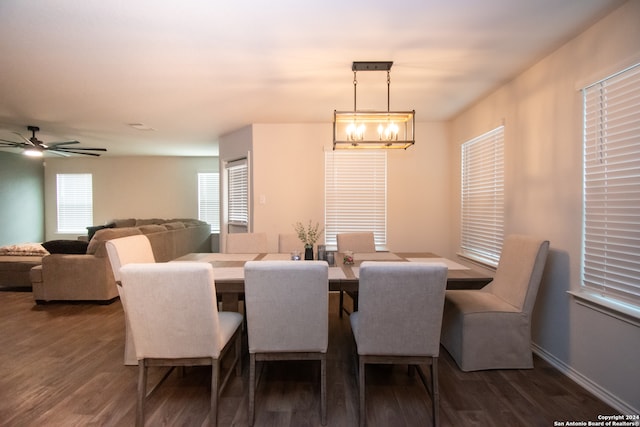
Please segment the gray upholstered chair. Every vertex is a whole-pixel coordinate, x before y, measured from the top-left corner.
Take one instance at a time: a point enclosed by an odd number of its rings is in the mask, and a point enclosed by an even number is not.
[[[136,425],[144,426],[144,405],[146,394],[147,370],[149,366],[193,366],[212,365],[209,422],[214,427],[217,423],[217,405],[218,395],[235,369],[237,376],[241,373],[240,355],[242,314],[232,312],[218,312],[213,269],[209,263],[192,262],[180,263],[128,264],[120,269],[121,285],[133,337],[139,368]],[[220,360],[231,348],[235,348],[235,357],[227,373],[219,384],[221,366]]]
[[[237,254],[242,253],[264,253],[268,252],[268,248],[267,233],[231,233],[226,235],[226,241],[225,252]]]
[[[493,369],[521,369],[534,367],[531,348],[531,316],[546,261],[549,245],[548,241],[520,235],[512,235],[505,238],[498,267],[493,281],[481,290],[448,290],[446,296],[441,342],[463,371],[471,371]]]
[[[340,233],[336,235],[337,241],[337,250],[339,253],[343,253],[347,251],[351,251],[355,253],[372,253],[376,252],[374,232],[352,232],[350,233]],[[346,292],[341,290],[339,294],[339,317],[342,317],[343,311],[349,314],[349,311],[344,308],[344,293]],[[358,310],[358,297],[357,292],[349,291],[347,294],[351,297],[354,311]]]
[[[447,265],[436,263],[432,264],[408,262],[376,262],[366,261],[361,264],[359,272],[359,309],[349,317],[358,353],[358,366],[360,409],[360,425],[364,426],[366,422],[365,389],[365,372],[366,364],[407,364],[416,368],[423,383],[431,396],[433,404],[433,422],[436,427],[439,423],[439,413],[438,362],[442,316],[447,276]],[[422,364],[430,364],[431,384],[430,386],[421,367]]]
[[[247,314],[247,325],[250,360],[249,401],[249,424],[252,425],[255,417],[256,362],[275,360],[321,360],[321,424],[326,425],[326,356],[328,344],[328,264],[323,261],[250,261],[245,264],[245,299]]]
[[[295,233],[285,234],[279,234],[278,249],[278,253],[290,253],[295,250],[301,252],[299,253],[304,254],[304,245]]]
[[[131,263],[155,263],[155,257],[149,239],[144,235],[133,235],[107,241],[105,245],[114,276],[117,283],[121,282],[120,272],[120,268],[125,265]],[[125,342],[124,365],[136,365],[135,349],[127,315],[120,286],[117,287],[125,312]]]

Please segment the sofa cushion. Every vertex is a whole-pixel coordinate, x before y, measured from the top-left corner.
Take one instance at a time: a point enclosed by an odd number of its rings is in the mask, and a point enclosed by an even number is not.
[[[121,228],[110,228],[99,230],[96,233],[89,243],[86,254],[94,254],[98,257],[106,257],[107,255],[105,245],[105,241],[132,235],[138,235],[143,234],[137,227],[125,227]]]
[[[149,219],[136,219],[135,226],[140,227],[138,226],[151,225],[155,225],[162,224],[166,222],[166,220],[158,218],[151,218]]]
[[[207,224],[206,222],[201,220],[190,218],[174,218],[176,219],[171,219],[166,221],[170,223],[176,222],[180,222],[184,224],[186,228],[198,226]]]
[[[182,229],[186,228],[184,223],[182,222],[170,222],[163,224],[166,228],[168,230]]]
[[[149,224],[151,225],[145,225],[139,226],[137,227],[144,235],[149,234],[167,231],[167,227],[163,226],[165,225]]]
[[[48,252],[52,254],[56,253],[61,254],[86,254],[89,243],[87,241],[75,240],[53,240],[42,243],[42,245]]]
[[[86,227],[88,232],[88,241],[90,241],[95,233],[97,231],[101,229],[108,228],[113,228],[117,225],[113,222],[108,224],[103,225],[99,225]]]
[[[129,218],[125,219],[117,219],[112,222],[114,223],[116,228],[132,227],[136,226],[136,219],[134,218]]]

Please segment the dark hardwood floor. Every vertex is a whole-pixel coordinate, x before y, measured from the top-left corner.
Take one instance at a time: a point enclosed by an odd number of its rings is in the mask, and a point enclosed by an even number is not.
[[[0,292],[0,426],[125,426],[134,425],[137,367],[123,366],[124,326],[122,308],[119,300],[111,305],[65,304],[35,305],[30,292]],[[596,421],[599,414],[618,413],[591,395],[539,358],[535,359],[535,369],[462,373],[446,351],[442,349],[439,364],[441,401],[440,410],[442,426],[553,426],[555,421]],[[274,362],[264,365],[256,399],[256,426],[319,426],[319,364],[312,362]],[[408,376],[405,366],[369,366],[367,370],[367,420],[369,426],[431,426],[431,402],[417,375]],[[147,425],[200,426],[208,422],[210,369],[197,367],[174,372],[151,394],[146,407]],[[330,333],[328,374],[328,426],[357,426],[358,392],[352,356],[353,347],[348,317],[337,317],[337,295],[332,294],[330,302]],[[247,403],[248,357],[245,353],[242,377],[233,377],[219,401],[219,426],[247,426]],[[161,379],[167,369],[150,368],[149,389]]]

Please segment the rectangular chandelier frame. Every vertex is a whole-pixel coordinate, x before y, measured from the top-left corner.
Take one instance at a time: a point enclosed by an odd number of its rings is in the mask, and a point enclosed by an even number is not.
[[[390,111],[390,71],[393,61],[378,61],[376,62],[353,62],[352,69],[354,76],[354,107],[352,111],[340,111],[334,110],[333,131],[333,149],[405,149],[415,144],[415,110],[407,111]],[[366,111],[357,109],[357,71],[387,71],[387,111]]]
[[[386,111],[334,111],[333,142],[333,149],[406,149],[415,144],[415,111],[396,111],[392,112]],[[387,131],[390,126],[395,126],[396,134],[390,135]],[[356,135],[348,130],[355,128]],[[358,128],[363,131],[358,133]]]

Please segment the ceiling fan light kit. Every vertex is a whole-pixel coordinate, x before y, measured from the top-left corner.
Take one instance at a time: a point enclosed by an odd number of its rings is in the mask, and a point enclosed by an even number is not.
[[[32,134],[31,138],[27,138],[16,132],[24,141],[18,142],[2,139],[0,139],[0,148],[20,148],[25,156],[36,157],[42,157],[46,151],[56,155],[67,157],[73,154],[85,155],[97,157],[101,155],[97,152],[106,152],[106,148],[68,147],[71,145],[79,144],[79,141],[70,141],[51,143],[46,143],[36,138],[36,134],[41,128],[30,125],[26,127]]]
[[[334,110],[333,129],[333,149],[405,149],[415,144],[415,110],[407,111],[390,111],[390,71],[393,61],[378,61],[376,62],[353,62],[352,69],[354,76],[354,106],[353,111],[340,111]],[[387,111],[366,111],[357,109],[357,71],[387,71]]]

